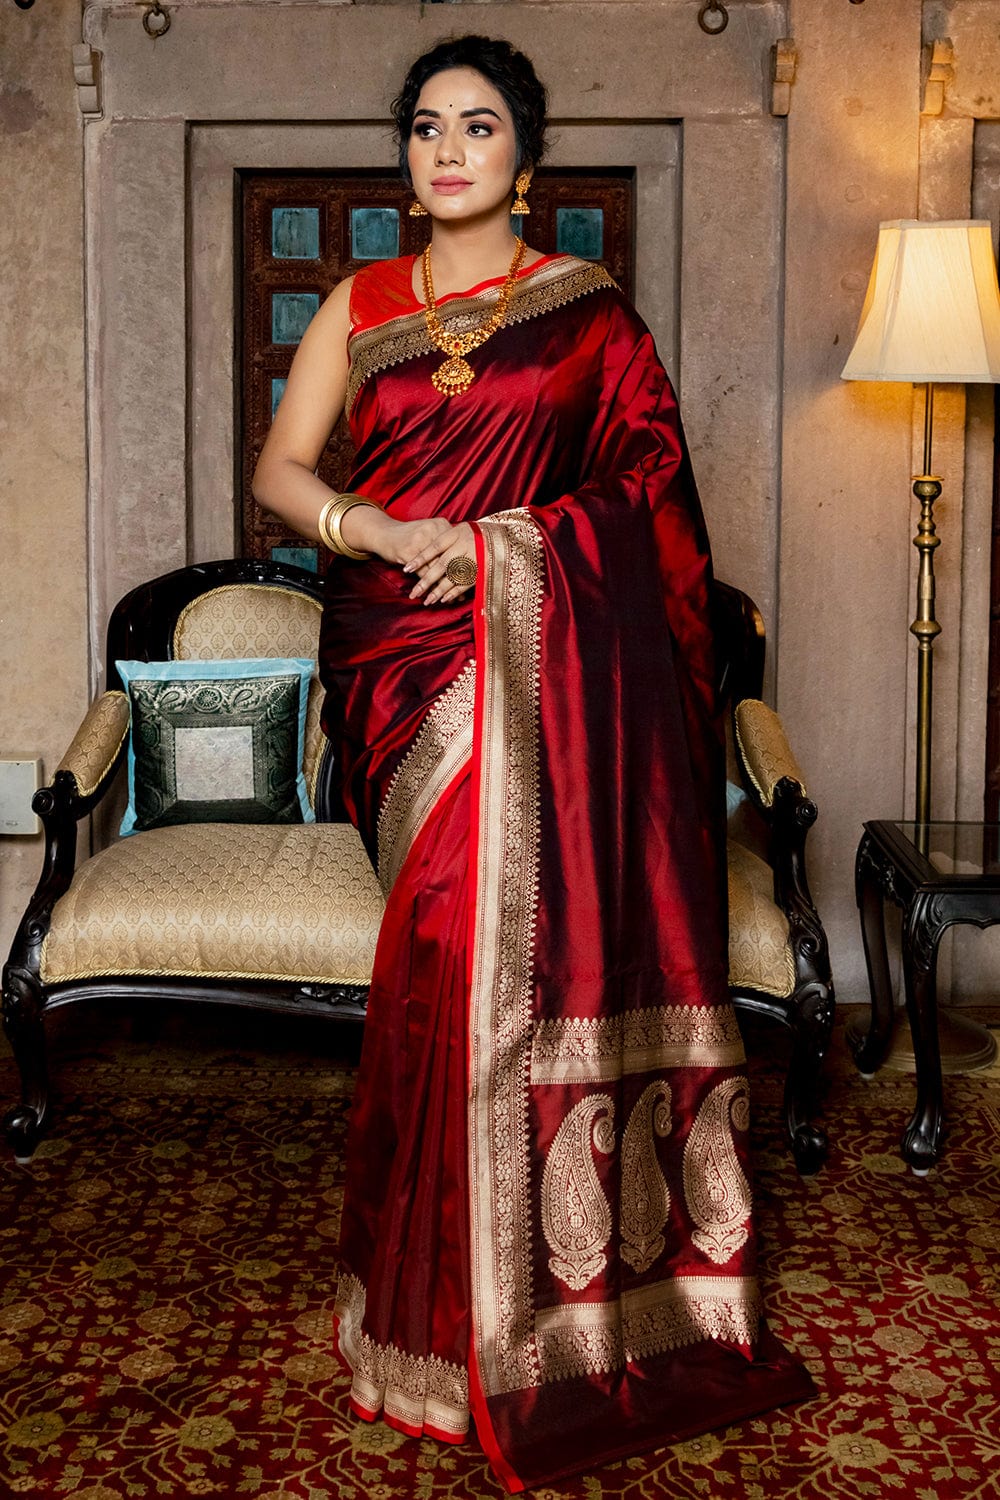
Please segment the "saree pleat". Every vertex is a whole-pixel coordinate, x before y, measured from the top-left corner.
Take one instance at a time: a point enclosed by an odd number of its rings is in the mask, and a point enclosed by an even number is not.
[[[470,1414],[496,1474],[512,1492],[809,1395],[811,1380],[765,1328],[756,1280],[748,1094],[742,1046],[727,989],[722,732],[714,694],[708,542],[673,395],[647,332],[602,270],[551,256],[520,277],[507,326],[491,339],[470,391],[452,401],[437,396],[428,379],[436,363],[410,288],[410,258],[361,273],[352,300],[351,424],[359,456],[351,484],[403,519],[438,513],[473,524],[480,570],[474,599],[431,610],[409,600],[410,579],[381,563],[331,568],[321,648],[329,731],[343,752],[346,797],[388,891],[348,1149],[338,1330],[358,1413],[455,1440]],[[444,318],[479,317],[495,286],[442,301]]]

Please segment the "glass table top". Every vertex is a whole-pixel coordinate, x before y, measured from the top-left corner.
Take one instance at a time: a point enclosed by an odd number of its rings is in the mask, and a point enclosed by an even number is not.
[[[901,833],[923,856],[939,875],[970,879],[1000,876],[1000,824],[965,822],[917,823],[913,821],[894,821],[889,825]]]

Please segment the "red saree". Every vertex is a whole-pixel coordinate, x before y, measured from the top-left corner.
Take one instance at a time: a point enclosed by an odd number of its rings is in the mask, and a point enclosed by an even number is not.
[[[440,397],[429,378],[443,357],[431,349],[410,283],[412,258],[373,266],[354,279],[348,409],[358,457],[350,485],[404,520],[433,514],[475,523],[479,569],[474,601],[429,608],[408,600],[411,579],[386,563],[339,563],[330,570],[321,650],[328,730],[344,755],[346,797],[387,892],[348,1152],[337,1316],[339,1347],[353,1370],[352,1407],[408,1431],[461,1441],[470,1417],[498,1478],[515,1491],[727,1423],[811,1393],[811,1380],[764,1328],[754,1271],[743,1050],[727,992],[722,741],[716,708],[708,611],[710,553],[673,396],[646,329],[599,267],[554,255],[521,272],[506,326],[470,358],[477,379],[461,397]],[[493,284],[441,302],[442,316],[482,318]]]

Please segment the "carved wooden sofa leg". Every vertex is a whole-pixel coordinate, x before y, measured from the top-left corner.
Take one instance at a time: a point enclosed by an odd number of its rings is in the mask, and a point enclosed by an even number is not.
[[[784,1095],[785,1118],[790,1144],[798,1170],[804,1175],[812,1175],[824,1164],[828,1150],[827,1135],[812,1119],[818,1108],[818,1091],[822,1067],[829,1045],[834,1019],[834,1000],[831,986],[818,983],[797,996],[792,1055],[787,1074]]]
[[[29,972],[7,965],[3,975],[3,1017],[5,1031],[12,1048],[22,1081],[22,1100],[3,1117],[3,1131],[17,1161],[23,1164],[30,1160],[45,1128],[48,1111],[48,1077],[45,1034],[42,1018],[44,998],[36,980]]]

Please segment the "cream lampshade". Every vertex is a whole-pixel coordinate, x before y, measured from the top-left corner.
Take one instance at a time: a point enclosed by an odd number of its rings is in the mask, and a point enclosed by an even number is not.
[[[1000,298],[989,221],[902,221],[883,223],[854,346],[843,369],[842,378],[852,380],[964,383],[1000,382]]]

